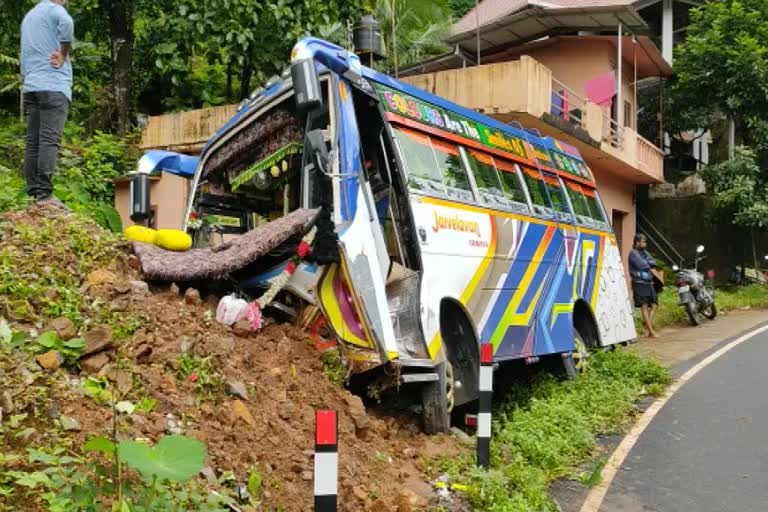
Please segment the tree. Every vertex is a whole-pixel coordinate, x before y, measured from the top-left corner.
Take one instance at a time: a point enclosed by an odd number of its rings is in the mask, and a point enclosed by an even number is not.
[[[688,28],[686,41],[675,48],[675,67],[676,77],[671,90],[668,119],[677,129],[694,129],[709,126],[724,116],[734,120],[744,143],[757,148],[768,148],[768,3],[764,0],[727,0],[720,2],[708,2],[701,7],[691,11],[691,22]]]
[[[733,224],[749,231],[752,247],[754,268],[758,268],[755,241],[755,233],[757,229],[768,227],[768,181],[760,169],[755,152],[745,147],[738,147],[734,158],[705,168],[700,173],[706,184],[718,214],[727,219],[731,219]]]

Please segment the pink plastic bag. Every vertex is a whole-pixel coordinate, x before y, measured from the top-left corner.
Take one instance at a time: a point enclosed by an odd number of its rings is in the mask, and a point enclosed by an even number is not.
[[[245,318],[248,307],[248,303],[234,295],[229,295],[222,298],[219,303],[217,308],[216,317],[216,321],[224,325],[230,326]]]

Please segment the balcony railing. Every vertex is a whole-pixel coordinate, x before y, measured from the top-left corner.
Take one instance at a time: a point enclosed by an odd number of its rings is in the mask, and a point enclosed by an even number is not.
[[[609,116],[603,113],[603,125],[602,140],[614,147],[621,149],[624,145],[623,129],[617,122]]]
[[[662,150],[649,141],[638,134],[637,139],[638,165],[641,170],[651,175],[663,177],[663,164],[664,154]]]
[[[584,129],[584,121],[586,101],[567,86],[553,77],[552,80],[552,97],[550,113],[553,115]]]

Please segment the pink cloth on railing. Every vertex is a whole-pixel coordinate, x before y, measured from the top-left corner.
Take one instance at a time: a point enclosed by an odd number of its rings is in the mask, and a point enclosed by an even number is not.
[[[616,78],[615,73],[611,72],[598,76],[588,81],[585,85],[586,94],[589,101],[598,105],[601,106],[609,104],[617,92]]]

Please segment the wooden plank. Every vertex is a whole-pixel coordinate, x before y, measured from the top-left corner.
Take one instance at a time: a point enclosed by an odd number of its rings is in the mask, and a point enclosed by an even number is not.
[[[143,132],[141,149],[171,149],[177,151],[191,153],[199,151],[202,147],[214,134],[222,126],[237,112],[237,105],[222,106],[150,117],[149,121]]]

